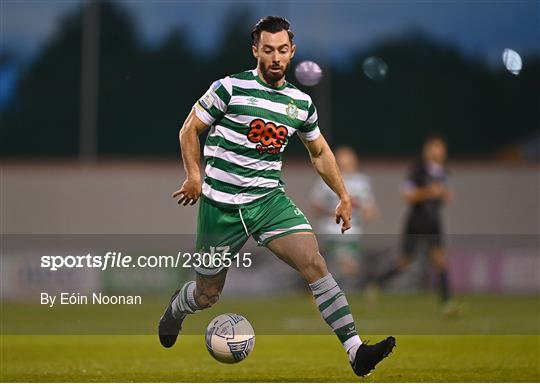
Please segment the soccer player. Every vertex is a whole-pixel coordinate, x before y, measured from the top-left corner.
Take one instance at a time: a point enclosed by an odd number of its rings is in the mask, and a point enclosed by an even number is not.
[[[443,315],[454,315],[459,313],[459,308],[451,300],[451,296],[447,273],[447,265],[444,248],[441,212],[442,207],[451,200],[453,194],[448,185],[448,179],[446,167],[447,149],[445,140],[441,135],[431,134],[425,139],[422,158],[414,164],[407,177],[402,192],[404,199],[409,206],[409,210],[405,221],[401,256],[396,265],[379,278],[379,283],[383,284],[408,266],[411,262],[420,245],[425,245],[431,261],[438,271],[439,291]]]
[[[339,198],[335,213],[336,224],[341,223],[342,233],[350,228],[351,200],[344,185],[332,152],[319,130],[316,109],[310,97],[285,80],[285,75],[296,50],[288,21],[283,18],[270,16],[259,20],[252,32],[252,53],[257,62],[257,68],[223,78],[213,83],[208,90],[195,104],[181,128],[179,136],[186,179],[179,190],[173,193],[179,204],[192,205],[199,201],[196,249],[202,252],[225,249],[235,256],[251,235],[261,246],[266,246],[278,257],[296,269],[309,284],[323,318],[331,327],[345,348],[354,372],[361,376],[366,375],[391,352],[395,344],[393,336],[371,346],[360,340],[345,296],[328,270],[324,259],[319,252],[317,242],[307,218],[285,194],[280,178],[282,153],[292,135],[297,132],[309,152],[312,163],[317,171]],[[224,285],[227,269],[214,263],[213,268],[197,267],[196,281],[190,281],[172,295],[170,302],[159,322],[159,337],[163,347],[171,347],[175,343],[185,317],[216,304]],[[204,181],[201,181],[199,135],[210,127],[204,148],[206,164]]]
[[[354,282],[359,276],[359,258],[361,254],[360,236],[363,232],[362,227],[362,222],[372,220],[379,214],[372,191],[370,178],[359,170],[359,160],[355,151],[351,147],[343,146],[336,149],[335,154],[337,164],[343,176],[344,183],[352,202],[352,211],[351,228],[346,235],[339,235],[339,230],[334,221],[334,210],[338,200],[335,194],[321,178],[315,185],[312,190],[311,202],[319,216],[318,225],[320,233],[326,235],[323,249],[335,258],[339,267],[344,282],[349,281]]]

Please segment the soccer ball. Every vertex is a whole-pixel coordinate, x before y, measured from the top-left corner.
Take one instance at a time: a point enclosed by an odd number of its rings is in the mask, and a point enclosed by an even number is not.
[[[243,360],[250,354],[254,347],[255,339],[253,328],[247,319],[240,315],[234,314],[223,314],[214,318],[209,324],[207,328],[205,337],[206,341],[206,346],[210,354],[219,362],[232,364],[237,363]]]

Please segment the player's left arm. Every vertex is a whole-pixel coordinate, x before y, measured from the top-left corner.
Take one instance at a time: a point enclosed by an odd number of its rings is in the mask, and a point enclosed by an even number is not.
[[[336,224],[342,223],[341,232],[343,233],[351,227],[350,222],[352,215],[352,208],[351,199],[347,191],[333,153],[323,136],[319,135],[316,139],[312,140],[301,139],[309,152],[312,164],[326,184],[336,193],[340,200],[335,211]]]

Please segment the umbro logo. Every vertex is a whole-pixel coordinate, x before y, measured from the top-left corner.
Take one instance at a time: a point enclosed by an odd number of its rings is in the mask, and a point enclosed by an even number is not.
[[[249,97],[247,100],[248,104],[251,105],[257,105],[258,103],[258,99],[257,99],[253,97]]]

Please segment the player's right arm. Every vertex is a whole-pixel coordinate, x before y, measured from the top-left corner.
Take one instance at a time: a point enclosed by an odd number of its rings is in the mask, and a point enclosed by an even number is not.
[[[183,163],[186,174],[186,178],[179,190],[175,191],[172,195],[173,198],[178,198],[178,204],[189,205],[194,205],[200,197],[202,191],[202,187],[200,167],[200,146],[199,135],[210,127],[197,117],[195,110],[198,106],[196,105],[189,114],[179,132],[179,138]]]
[[[194,205],[199,198],[202,192],[202,188],[200,166],[200,148],[199,135],[211,126],[217,120],[223,117],[232,94],[232,85],[229,78],[223,78],[213,83],[208,90],[195,104],[180,130],[179,137],[182,157],[184,166],[186,173],[186,179],[180,189],[173,193],[173,198],[178,198],[178,204],[189,205]]]

